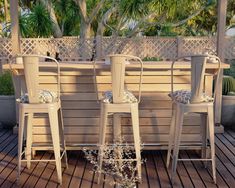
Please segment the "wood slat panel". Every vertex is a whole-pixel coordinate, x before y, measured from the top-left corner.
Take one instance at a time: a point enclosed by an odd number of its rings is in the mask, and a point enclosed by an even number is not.
[[[94,125],[98,126],[99,124],[99,118],[64,118],[64,122],[65,126],[69,126],[75,125],[73,126],[82,125]],[[171,118],[140,118],[139,121],[141,126],[149,125],[169,125],[171,121]],[[191,117],[189,116],[187,117],[185,117],[184,125],[197,125],[200,123],[200,119],[196,116]],[[33,124],[36,125],[49,125],[49,121],[48,118],[34,118],[33,120]],[[121,122],[123,126],[124,125],[131,125],[131,118],[122,118]],[[112,125],[112,118],[109,118],[108,120],[108,124],[111,125]]]

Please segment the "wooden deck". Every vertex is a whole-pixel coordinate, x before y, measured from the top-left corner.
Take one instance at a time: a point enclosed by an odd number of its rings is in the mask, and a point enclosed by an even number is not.
[[[217,178],[217,185],[212,183],[211,171],[203,168],[201,162],[180,162],[178,166],[177,173],[176,183],[174,187],[183,187],[188,188],[193,187],[197,187],[201,188],[206,187],[235,187],[235,132],[227,130],[224,134],[216,134]],[[29,170],[23,166],[22,176],[21,174],[20,186],[16,184],[17,156],[17,135],[12,134],[12,131],[1,129],[0,132],[0,188],[21,187],[36,187],[40,188],[47,187],[60,187],[57,183],[57,178],[54,163],[34,163]],[[63,169],[63,183],[62,187],[74,187],[87,188],[94,187],[94,188],[101,187],[106,188],[111,187],[106,181],[99,187],[94,181],[94,175],[91,171],[92,167],[83,157],[82,152],[76,151],[68,151],[69,159],[69,169]],[[166,151],[147,151],[142,153],[142,157],[147,159],[147,160],[142,167],[143,171],[143,180],[142,184],[137,186],[139,188],[145,188],[172,187],[169,178],[169,172],[166,168],[165,163],[166,155]],[[180,157],[189,158],[195,157],[198,154],[194,151],[180,151]],[[38,152],[36,156],[39,159],[44,159],[54,157],[50,152]]]

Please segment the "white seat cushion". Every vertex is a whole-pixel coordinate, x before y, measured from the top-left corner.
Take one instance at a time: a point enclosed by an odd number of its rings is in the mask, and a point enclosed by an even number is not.
[[[134,103],[138,102],[137,98],[130,92],[127,90],[124,91],[123,103]],[[112,91],[106,91],[104,94],[103,102],[106,103],[113,103],[113,96]]]
[[[183,90],[177,90],[179,91],[174,91],[171,95],[171,92],[169,95],[173,100],[184,104],[188,104],[190,103],[191,95],[191,91]],[[212,102],[214,99],[213,98],[209,96],[204,93],[203,94],[201,100],[201,102]]]
[[[47,90],[40,90],[39,93],[39,103],[49,103],[56,102],[58,101],[58,97],[56,92],[52,92]],[[29,103],[28,93],[26,93],[23,95],[18,99],[17,98],[17,102],[24,103]]]

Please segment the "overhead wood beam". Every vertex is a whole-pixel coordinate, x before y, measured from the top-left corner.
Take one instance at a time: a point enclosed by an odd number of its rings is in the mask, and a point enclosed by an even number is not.
[[[18,5],[18,0],[10,0],[10,9],[11,25],[11,32],[12,48],[12,54],[13,56],[20,53],[20,45],[19,28],[19,16],[18,9],[19,3]]]
[[[225,56],[224,52],[225,46],[225,34],[226,22],[227,4],[227,0],[218,0],[217,15],[218,15],[217,24],[217,53],[223,63],[225,60]],[[218,87],[217,85],[218,89],[216,94],[215,109],[215,123],[218,125],[222,124],[221,123],[221,117],[222,99],[222,85],[223,75],[223,71],[221,71],[219,76]]]

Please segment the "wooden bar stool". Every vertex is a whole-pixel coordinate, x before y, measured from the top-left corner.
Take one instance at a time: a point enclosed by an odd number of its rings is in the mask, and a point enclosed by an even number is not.
[[[23,95],[19,100],[19,119],[18,142],[18,179],[20,178],[21,168],[21,162],[27,162],[27,168],[31,168],[30,167],[31,162],[46,161],[55,161],[56,165],[57,174],[59,183],[62,184],[62,179],[61,160],[64,156],[65,163],[67,168],[67,157],[65,144],[64,133],[64,127],[62,117],[62,113],[60,97],[60,69],[59,64],[56,59],[47,56],[33,55],[24,55],[16,58],[23,58],[23,62],[25,79],[27,92],[28,95]],[[47,113],[49,117],[50,129],[51,131],[53,147],[55,158],[54,160],[37,160],[31,159],[32,153],[32,121],[35,113],[39,114],[43,113]],[[44,58],[51,59],[55,63],[57,71],[57,94],[46,90],[39,90],[39,58]],[[22,151],[24,136],[26,141],[26,149]],[[27,117],[27,124],[25,127],[25,117]],[[24,153],[26,159],[21,159]],[[24,132],[26,133],[26,137],[25,137]],[[60,141],[62,146],[60,146]]]
[[[143,64],[140,58],[134,56],[119,54],[115,54],[113,55],[109,55],[111,66],[112,87],[112,91],[105,92],[105,96],[101,103],[100,122],[99,145],[100,143],[99,156],[99,166],[101,170],[103,162],[103,147],[102,147],[105,143],[107,120],[108,116],[113,114],[114,118],[114,125],[113,129],[114,133],[114,139],[120,138],[121,130],[120,113],[131,113],[132,124],[134,140],[134,145],[136,156],[138,177],[141,179],[141,162],[140,143],[139,122],[139,118],[138,105],[140,101],[141,97],[141,91],[143,68]],[[130,92],[124,89],[125,71],[126,63],[129,63],[131,61],[136,61],[140,63],[140,75],[139,86],[138,90],[139,94],[138,99]],[[98,184],[100,181],[100,174],[98,178]]]
[[[214,182],[216,183],[216,172],[215,155],[214,132],[214,98],[210,97],[203,93],[203,89],[205,78],[205,70],[206,64],[209,59],[213,59],[214,62],[218,63],[218,73],[220,70],[221,61],[217,56],[205,55],[194,55],[186,58],[191,58],[191,91],[182,90],[176,91],[173,90],[174,85],[173,72],[175,70],[174,65],[177,60],[183,59],[187,57],[178,58],[175,62],[174,60],[171,67],[171,90],[170,97],[172,98],[173,106],[173,113],[170,130],[167,159],[167,167],[169,167],[170,159],[172,156],[172,164],[171,177],[173,183],[176,172],[177,164],[178,161],[190,161],[194,160],[199,161],[212,161],[212,174]],[[201,118],[201,124],[202,150],[202,159],[178,159],[178,155],[180,147],[181,135],[182,131],[184,114],[187,113],[196,113],[200,114]],[[206,157],[207,139],[207,129],[209,129],[209,139],[210,143],[211,157],[209,158]],[[173,147],[173,157],[171,154]],[[214,92],[216,94],[216,86]],[[216,82],[216,84],[218,80],[218,76]]]

